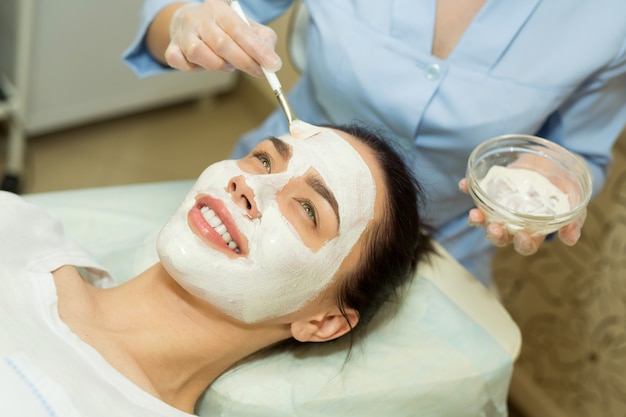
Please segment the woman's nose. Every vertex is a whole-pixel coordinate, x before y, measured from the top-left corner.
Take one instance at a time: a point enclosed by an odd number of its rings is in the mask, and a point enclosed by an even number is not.
[[[238,176],[231,179],[228,185],[227,190],[236,205],[247,211],[248,215],[252,218],[259,218],[261,213],[259,211],[255,199],[254,191],[247,185],[243,176]]]

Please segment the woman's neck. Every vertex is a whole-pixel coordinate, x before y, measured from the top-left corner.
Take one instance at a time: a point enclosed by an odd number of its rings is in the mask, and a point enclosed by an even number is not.
[[[157,263],[136,278],[118,287],[104,290],[94,288],[82,280],[74,268],[64,267],[54,272],[59,298],[59,313],[63,321],[81,338],[101,353],[111,365],[143,389],[175,407],[191,413],[198,398],[215,379],[235,363],[255,352],[289,336],[288,328],[277,326],[247,326],[228,318],[201,300],[189,294],[172,279],[161,264]]]

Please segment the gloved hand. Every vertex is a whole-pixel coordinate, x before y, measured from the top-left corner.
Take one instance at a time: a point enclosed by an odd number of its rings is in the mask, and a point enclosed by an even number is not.
[[[486,236],[489,241],[496,246],[503,247],[512,243],[516,252],[525,256],[535,254],[544,241],[547,236],[532,236],[524,232],[520,232],[513,234],[509,233],[501,224],[488,222],[484,213],[478,208],[469,210],[468,219],[469,226],[486,227]],[[558,230],[558,235],[560,240],[568,246],[572,246],[577,242],[580,237],[582,227],[586,217],[586,209],[575,220]],[[459,189],[465,193],[469,193],[466,179],[464,177],[459,183]]]
[[[274,50],[277,38],[276,33],[270,28],[252,21],[249,26],[235,13],[225,0],[206,0],[202,3],[189,3],[177,9],[169,24],[170,42],[165,52],[165,59],[168,65],[179,70],[190,71],[203,68],[215,71],[231,71],[239,69],[257,77],[263,77],[262,66],[271,72],[277,71],[283,65],[281,60]]]

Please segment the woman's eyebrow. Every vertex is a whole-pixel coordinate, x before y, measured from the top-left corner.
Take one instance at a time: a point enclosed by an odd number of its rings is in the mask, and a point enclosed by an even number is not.
[[[291,158],[291,154],[292,154],[291,148],[287,143],[276,137],[270,137],[269,139],[278,153],[284,160],[288,160]]]
[[[326,185],[322,179],[316,174],[306,175],[306,183],[318,194],[329,203],[333,210],[335,214],[337,221],[337,230],[339,230],[340,219],[338,211],[338,204],[332,192]]]

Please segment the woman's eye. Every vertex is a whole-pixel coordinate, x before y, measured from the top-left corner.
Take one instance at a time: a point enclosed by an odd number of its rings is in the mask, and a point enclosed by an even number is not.
[[[271,161],[270,157],[266,154],[262,152],[255,152],[254,155],[261,163],[267,172],[267,173],[271,173]]]
[[[315,208],[312,203],[311,203],[307,201],[300,201],[300,203],[304,210],[307,215],[312,219],[313,223],[317,226],[317,217],[316,213]]]

